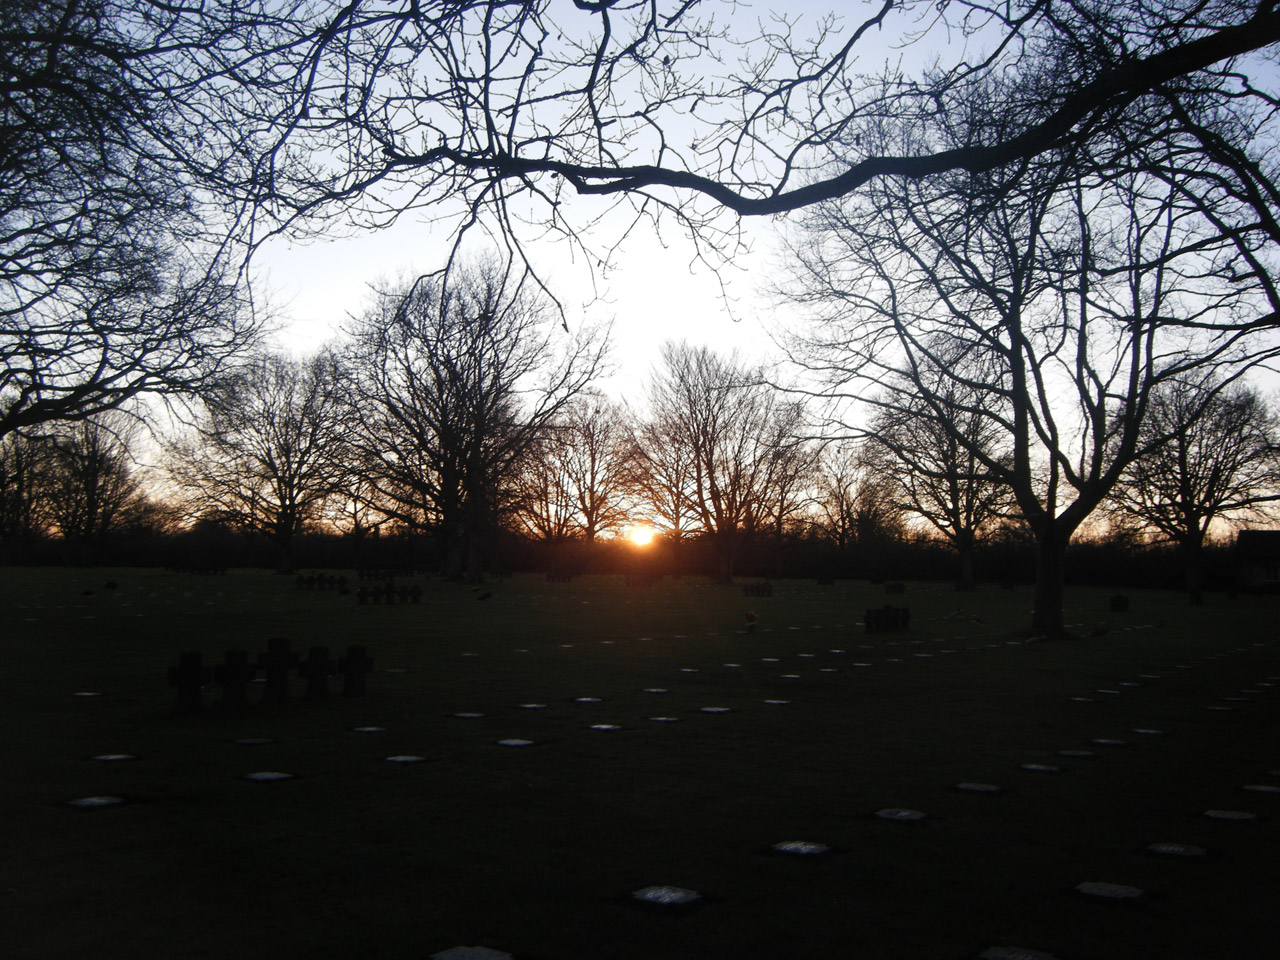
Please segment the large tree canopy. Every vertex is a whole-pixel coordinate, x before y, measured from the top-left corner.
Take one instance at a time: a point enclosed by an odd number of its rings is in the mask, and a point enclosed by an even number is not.
[[[0,6],[0,335],[0,435],[52,421],[84,420],[144,393],[191,394],[210,387],[229,360],[257,336],[258,326],[245,310],[229,267],[226,224],[205,221],[198,191],[209,184],[202,135],[175,106],[187,96],[208,95],[209,75],[191,60],[189,51],[212,50],[218,39],[215,19],[159,2],[119,3],[109,0],[13,0]]]
[[[349,3],[282,0],[214,7],[241,42],[216,44],[199,56],[218,79],[186,103],[187,116],[220,137],[207,168],[237,200],[269,215],[262,226],[339,211],[364,224],[386,223],[408,210],[427,209],[434,218],[455,213],[459,227],[483,220],[509,233],[552,229],[578,239],[600,208],[563,202],[573,193],[611,196],[628,205],[634,223],[671,214],[702,238],[725,210],[744,215],[779,214],[843,195],[884,174],[917,178],[948,170],[984,171],[1094,136],[1121,116],[1192,86],[1239,100],[1266,96],[1235,68],[1280,41],[1280,14],[1270,0],[1026,0],[953,4],[923,0],[878,0],[805,18],[781,6],[757,9],[718,0],[355,0]],[[962,146],[923,139],[891,152],[861,145],[847,134],[876,118],[932,117],[966,110],[973,87],[995,76],[1009,80],[997,135]],[[840,164],[830,165],[827,147],[837,141],[847,146]]]

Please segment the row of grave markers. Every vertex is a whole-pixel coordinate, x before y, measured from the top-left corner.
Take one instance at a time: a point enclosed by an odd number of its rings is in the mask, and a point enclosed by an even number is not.
[[[293,671],[307,682],[303,698],[307,702],[321,701],[330,697],[329,679],[337,674],[343,677],[342,694],[348,698],[367,694],[366,676],[373,670],[373,660],[364,645],[349,645],[344,656],[333,662],[325,645],[311,646],[305,660],[292,650],[288,639],[274,638],[268,641],[268,650],[258,655],[256,662],[250,662],[248,650],[236,649],[225,651],[223,663],[212,667],[204,666],[200,652],[187,652],[180,655],[178,665],[167,670],[168,683],[177,690],[174,712],[181,715],[199,714],[203,709],[202,689],[212,681],[222,687],[224,706],[241,707],[248,703],[248,685],[256,681],[259,669],[263,671],[263,704],[284,704],[290,700],[289,680]]]
[[[678,887],[656,886],[635,891],[633,897],[639,902],[660,906],[687,906],[699,902],[702,895]],[[1144,895],[1142,890],[1125,885],[1099,881],[1084,881],[1075,888],[1081,895],[1112,900],[1136,899]],[[1160,841],[1147,847],[1150,852],[1170,856],[1197,857],[1206,855],[1202,848],[1180,842]],[[811,855],[829,852],[827,845],[806,841],[792,840],[775,844],[773,849],[780,853]],[[981,955],[986,960],[1011,960],[1015,958],[1050,957],[1046,954],[1018,947],[992,947]],[[887,808],[874,814],[877,818],[910,824],[927,818],[925,813],[907,808]],[[1210,819],[1243,821],[1256,820],[1256,815],[1242,811],[1208,810],[1203,814]],[[968,783],[956,785],[958,789],[981,793],[1000,793],[1002,788],[989,784]],[[261,771],[248,777],[257,780],[287,779],[291,775],[269,771]],[[1258,793],[1280,793],[1280,787],[1264,784],[1250,784],[1243,788]],[[1022,764],[1023,769],[1035,772],[1058,772],[1052,765]],[[1096,738],[1092,744],[1106,747],[1124,745],[1125,741],[1108,738]],[[1262,693],[1280,678],[1269,678],[1249,689],[1251,693]],[[1059,756],[1093,756],[1093,751],[1061,750]],[[532,746],[532,741],[512,739],[498,742],[506,746]],[[385,759],[395,762],[412,762],[418,758],[401,755]],[[1158,735],[1159,731],[1137,728],[1139,734]],[[592,729],[618,729],[615,725],[597,724]],[[704,712],[729,712],[724,708],[704,708]],[[578,702],[600,702],[598,698],[583,697]],[[1159,674],[1142,674],[1143,679],[1159,679]],[[1098,693],[1115,694],[1120,691],[1099,688]],[[382,728],[367,727],[358,729],[374,733]],[[1190,669],[1190,664],[1176,664],[1174,669]],[[1071,699],[1092,703],[1092,698],[1079,697]],[[298,666],[297,655],[293,653],[291,666]],[[310,681],[310,669],[299,673]],[[522,704],[521,707],[541,707],[541,704]],[[648,688],[648,692],[666,692],[659,688]],[[1137,684],[1120,682],[1117,686],[1132,686]],[[1224,700],[1238,701],[1244,698],[1228,697]],[[327,662],[326,652],[318,663]],[[768,703],[785,703],[789,701],[773,700]],[[286,640],[283,644],[286,655],[288,645]],[[76,801],[87,807],[94,804]],[[1213,661],[1223,657],[1208,657]],[[89,800],[111,798],[85,798]],[[1224,709],[1212,706],[1208,709]]]

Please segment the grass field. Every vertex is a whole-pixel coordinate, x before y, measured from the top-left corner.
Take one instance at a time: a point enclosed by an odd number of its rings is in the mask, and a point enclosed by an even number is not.
[[[602,958],[968,958],[1010,944],[1069,960],[1274,958],[1280,893],[1280,795],[1243,787],[1280,784],[1280,600],[1212,597],[1200,608],[1173,594],[1133,593],[1130,613],[1110,613],[1104,591],[1068,590],[1068,619],[1086,640],[1021,643],[1031,592],[990,588],[969,595],[922,583],[893,598],[866,582],[778,583],[773,598],[744,598],[739,588],[689,580],[630,590],[617,578],[504,580],[486,601],[464,587],[425,579],[421,605],[359,607],[353,597],[297,591],[291,579],[246,570],[215,577],[132,570],[0,570],[0,708],[4,715],[4,955],[17,957],[422,958],[457,945],[487,945],[526,960]],[[215,664],[229,648],[264,651],[270,637],[289,637],[295,649],[365,643],[377,660],[366,697],[304,704],[296,677],[288,705],[226,709],[210,686],[203,715],[176,717],[165,671],[188,649]],[[912,609],[910,631],[869,636],[858,624],[865,608],[889,600]],[[632,890],[665,883],[701,892],[697,908],[674,913],[636,903]],[[1134,903],[1101,902],[1075,892],[1081,881],[1108,881],[1145,890]],[[1145,852],[1155,840],[1197,845],[1210,855],[1186,860]],[[810,857],[775,853],[771,845],[790,839],[826,844],[831,852]],[[882,808],[912,808],[928,815],[910,824],[875,817]],[[1252,811],[1256,822],[1211,821],[1207,809]],[[88,811],[67,802],[103,794],[126,802]],[[243,779],[263,769],[294,774],[280,783]],[[962,792],[959,782],[998,784],[1001,793]],[[1056,764],[1061,773],[1030,772],[1021,763]],[[742,634],[747,610],[760,616],[756,633]],[[524,749],[497,745],[505,737],[535,741]],[[1060,757],[1062,749],[1090,749],[1095,757]],[[386,761],[402,753],[426,758],[410,765]]]

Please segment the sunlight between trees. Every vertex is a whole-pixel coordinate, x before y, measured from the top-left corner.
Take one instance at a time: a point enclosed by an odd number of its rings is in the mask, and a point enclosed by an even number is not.
[[[180,6],[145,0],[15,0],[0,15],[0,340],[0,422],[5,527],[35,535],[58,525],[39,516],[36,477],[58,473],[39,455],[146,397],[195,403],[202,437],[173,476],[187,494],[212,485],[219,458],[248,465],[251,429],[233,421],[280,360],[268,360],[245,266],[265,238],[378,227],[410,214],[448,225],[456,253],[438,271],[386,296],[352,327],[332,363],[343,433],[325,448],[339,494],[302,493],[268,474],[297,472],[295,460],[268,458],[222,516],[272,535],[287,558],[289,531],[322,521],[367,531],[387,522],[432,532],[455,574],[479,575],[496,531],[511,523],[532,537],[613,534],[643,500],[650,520],[677,538],[694,531],[717,545],[721,576],[731,576],[742,537],[773,536],[845,508],[818,505],[823,464],[844,456],[841,476],[875,475],[891,503],[948,538],[962,558],[985,527],[1017,521],[1032,533],[1038,562],[1035,631],[1060,634],[1063,554],[1072,537],[1113,501],[1142,507],[1146,525],[1189,549],[1211,518],[1266,509],[1272,473],[1236,462],[1247,493],[1187,482],[1165,487],[1144,470],[1247,395],[1276,359],[1280,186],[1275,163],[1280,12],[1274,3],[1209,0],[1032,0],[1011,4],[884,0],[815,16],[718,2],[406,0],[349,3],[255,0]],[[788,340],[797,394],[781,394],[731,358],[673,345],[652,387],[651,408],[613,436],[588,436],[594,421],[626,419],[590,392],[606,356],[604,331],[577,332],[537,264],[538,243],[559,237],[591,271],[608,268],[631,231],[676,227],[711,264],[734,256],[740,216],[789,214],[794,273],[778,286],[811,320]],[[477,271],[468,249],[475,236],[499,257]],[[1267,404],[1258,396],[1250,415],[1269,438]],[[1184,519],[1163,527],[1158,500]],[[281,393],[254,402],[294,410]]]

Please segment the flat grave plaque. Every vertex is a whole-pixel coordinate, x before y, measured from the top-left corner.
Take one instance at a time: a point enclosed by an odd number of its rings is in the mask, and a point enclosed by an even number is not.
[[[408,764],[424,762],[426,758],[418,755],[393,755],[385,758],[386,761],[401,764]]]
[[[897,822],[917,822],[926,818],[926,814],[917,810],[906,808],[886,808],[876,812],[875,817],[882,819]]]
[[[244,779],[256,782],[273,782],[292,779],[294,774],[280,771],[259,771],[245,775]]]
[[[513,960],[512,955],[506,952],[483,947],[471,946],[459,946],[431,955],[430,960]]]
[[[137,759],[135,755],[120,753],[108,753],[95,756],[91,758],[96,761],[107,762],[116,762],[127,761]]]
[[[534,745],[533,741],[525,739],[513,738],[508,738],[497,741],[498,745],[510,747],[525,747]]]
[[[82,809],[95,809],[122,804],[125,801],[120,797],[101,795],[103,796],[92,796],[74,799],[68,802],[70,806],[72,806]]]
[[[978,960],[1058,960],[1055,956],[1045,952],[1018,946],[1001,945],[987,948],[978,956]]]
[[[824,844],[805,841],[783,841],[772,845],[773,850],[783,853],[812,856],[827,853],[830,848]]]
[[[957,790],[968,792],[994,794],[1002,792],[1002,788],[996,785],[984,783],[972,782],[963,782],[956,785]]]
[[[1250,822],[1258,820],[1257,815],[1251,812],[1219,809],[1205,810],[1203,816],[1210,819],[1223,821],[1236,822]]]
[[[1146,847],[1147,851],[1158,855],[1187,858],[1202,858],[1207,856],[1207,851],[1199,846],[1178,842],[1161,841],[1152,843]]]
[[[701,899],[701,895],[695,891],[679,887],[664,885],[653,885],[633,892],[632,897],[641,902],[661,906],[682,906],[691,904]]]
[[[1032,772],[1053,773],[1058,773],[1062,772],[1062,768],[1054,765],[1038,763],[1022,763],[1019,768]]]
[[[1144,893],[1142,889],[1131,886],[1106,882],[1086,881],[1077,885],[1075,889],[1080,893],[1086,896],[1115,901],[1133,901],[1142,897]]]

